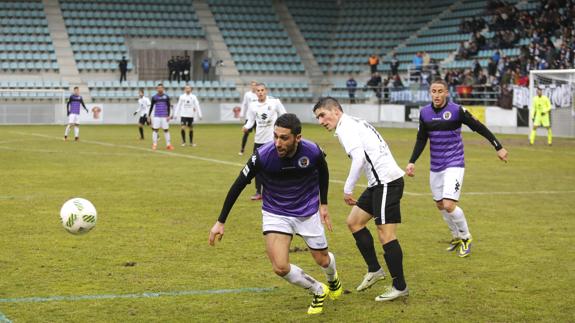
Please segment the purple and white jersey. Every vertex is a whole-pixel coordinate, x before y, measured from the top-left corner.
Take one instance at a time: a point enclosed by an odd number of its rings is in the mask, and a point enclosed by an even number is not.
[[[80,113],[80,109],[83,104],[83,100],[81,96],[72,94],[69,98],[67,103],[69,107],[69,113],[79,115]]]
[[[151,116],[151,111],[153,108],[154,112],[153,117],[169,117],[170,115],[170,99],[168,95],[164,93],[161,95],[157,94],[153,96],[151,100],[150,110],[150,114]]]
[[[259,168],[259,175],[264,189],[262,209],[273,214],[285,216],[298,217],[310,216],[318,212],[320,199],[319,193],[318,162],[324,158],[324,154],[315,143],[305,140],[301,140],[298,146],[296,154],[291,158],[280,158],[273,142],[268,143],[259,148],[254,156]]]
[[[460,106],[449,101],[444,107],[438,109],[433,107],[432,104],[423,107],[420,112],[420,128],[423,126],[428,135],[430,143],[430,157],[431,163],[430,170],[434,172],[438,172],[450,167],[465,167],[464,156],[464,147],[461,132],[461,127],[464,122],[465,110]]]

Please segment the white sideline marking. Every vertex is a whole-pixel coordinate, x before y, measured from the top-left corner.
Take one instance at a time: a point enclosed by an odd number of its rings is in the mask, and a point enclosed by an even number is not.
[[[149,292],[126,294],[111,294],[89,295],[52,296],[42,297],[32,297],[10,298],[0,298],[0,303],[37,303],[57,301],[74,301],[91,300],[114,299],[128,299],[151,298],[157,298],[167,296],[184,296],[203,295],[226,294],[249,293],[261,293],[274,291],[276,288],[267,288],[252,287],[248,288],[228,289],[200,290],[179,291],[161,292]],[[0,315],[0,323],[2,318]]]
[[[0,313],[0,323],[12,323],[12,321],[5,316],[1,311]]]
[[[168,156],[185,158],[199,160],[219,164],[242,167],[244,164],[209,158],[192,155],[159,150],[155,151],[149,148],[138,147],[129,145],[116,144],[90,140],[83,140],[80,142],[110,147],[115,147],[150,152],[157,154],[160,154]],[[487,196],[494,195],[514,195],[537,194],[570,194],[575,193],[575,190],[555,191],[541,190],[543,191],[509,191],[487,192],[464,192],[465,195]],[[33,136],[62,141],[62,138],[41,134],[12,131],[12,133],[23,135]],[[420,193],[404,191],[404,194],[410,196],[431,196],[431,193]],[[330,179],[330,183],[345,184],[345,181]],[[361,184],[355,184],[359,187],[367,187],[367,185]]]

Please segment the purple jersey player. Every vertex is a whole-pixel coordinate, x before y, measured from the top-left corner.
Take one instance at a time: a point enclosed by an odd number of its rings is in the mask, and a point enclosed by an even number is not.
[[[88,111],[85,105],[82,98],[79,94],[79,88],[74,86],[73,93],[69,98],[67,102],[66,109],[68,118],[68,122],[67,126],[65,130],[64,140],[66,141],[68,137],[69,133],[71,127],[74,126],[75,141],[79,141],[79,122],[80,108],[82,107],[87,113]]]
[[[295,114],[283,114],[274,123],[274,141],[264,144],[256,150],[243,169],[229,191],[218,219],[210,231],[209,242],[213,246],[217,237],[221,240],[224,233],[224,224],[233,205],[242,191],[256,175],[260,176],[264,188],[262,212],[263,216],[263,233],[265,237],[267,253],[275,273],[294,285],[302,287],[314,295],[307,314],[317,314],[322,312],[325,299],[328,295],[333,299],[339,298],[343,290],[336,271],[334,255],[328,251],[327,241],[322,223],[332,230],[327,207],[327,197],[329,174],[323,151],[315,143],[301,138],[301,123]],[[321,283],[308,275],[299,267],[289,262],[289,247],[294,234],[301,236],[309,248],[312,256],[325,272],[329,286]]]
[[[148,117],[148,121],[152,126],[153,132],[152,136],[153,142],[152,149],[157,150],[158,134],[159,128],[163,129],[166,142],[166,150],[174,150],[172,145],[169,130],[169,122],[171,119],[171,105],[169,96],[164,91],[164,87],[161,83],[157,85],[157,94],[152,97]]]
[[[449,94],[447,84],[442,80],[435,80],[430,87],[430,92],[432,99],[432,103],[422,108],[420,114],[419,130],[417,136],[417,140],[411,157],[406,169],[407,175],[413,177],[415,172],[415,163],[424,149],[428,138],[430,143],[430,182],[433,198],[453,236],[447,251],[458,250],[459,257],[465,257],[470,255],[472,238],[462,209],[457,206],[461,190],[465,166],[463,144],[460,127],[464,124],[487,139],[497,151],[498,158],[507,162],[507,152],[493,134],[480,122],[461,106],[447,100]]]

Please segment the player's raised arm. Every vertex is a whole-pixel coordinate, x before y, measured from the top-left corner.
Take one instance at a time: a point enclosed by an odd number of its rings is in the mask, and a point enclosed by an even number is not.
[[[224,225],[231,210],[237,199],[243,190],[251,181],[256,175],[259,169],[259,163],[257,153],[255,153],[246,164],[230,188],[226,197],[217,221],[210,231],[209,238],[209,244],[213,246],[217,237],[219,241],[223,237],[224,229]]]
[[[406,168],[406,174],[411,177],[415,176],[415,163],[425,148],[428,138],[428,133],[425,128],[425,124],[420,116],[419,126],[415,144],[408,164]]]
[[[463,111],[460,111],[462,116],[462,123],[467,125],[470,129],[486,138],[492,145],[496,149],[498,157],[501,161],[507,162],[508,158],[508,152],[497,139],[493,133],[482,123],[472,116],[470,112],[462,108],[459,108]]]

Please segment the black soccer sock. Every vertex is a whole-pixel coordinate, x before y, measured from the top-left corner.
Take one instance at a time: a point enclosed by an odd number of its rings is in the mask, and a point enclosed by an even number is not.
[[[384,257],[389,271],[393,279],[393,285],[396,289],[401,291],[406,289],[406,285],[403,270],[403,256],[401,247],[397,239],[386,243],[388,244],[383,245],[384,252]]]
[[[373,238],[369,230],[365,226],[364,228],[352,234],[356,240],[356,244],[365,261],[368,266],[368,272],[375,272],[381,269],[375,250]]]
[[[181,129],[181,134],[182,142],[185,143],[186,141],[185,130],[183,129]]]
[[[139,131],[141,139],[144,139],[144,131],[142,127],[139,127]]]
[[[189,134],[189,140],[190,144],[193,144],[193,129],[190,129]]]
[[[244,152],[246,144],[247,144],[247,141],[249,136],[249,132],[245,132],[243,135],[242,139],[241,152]]]

